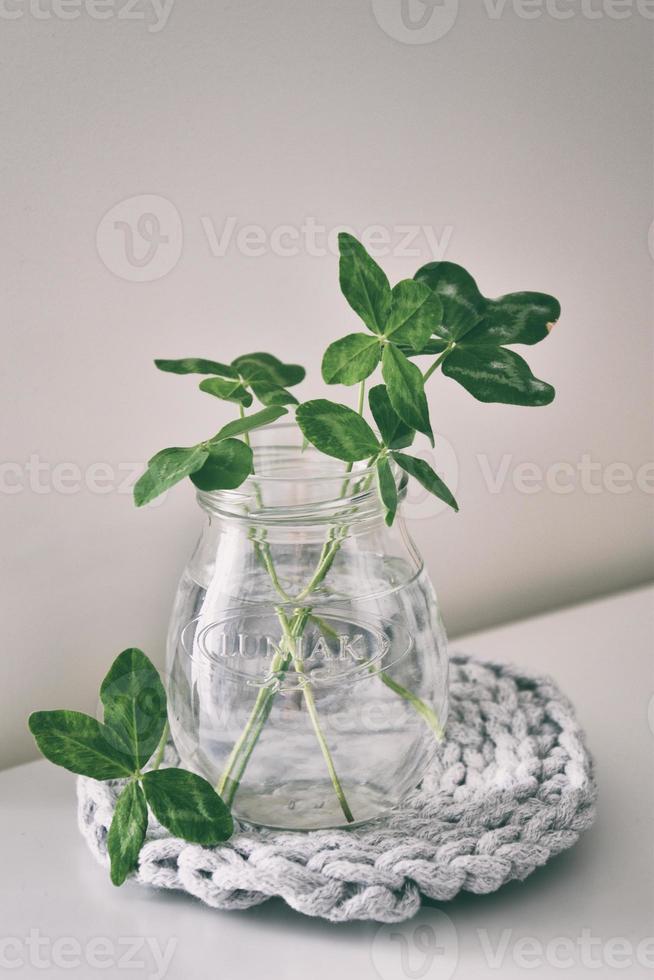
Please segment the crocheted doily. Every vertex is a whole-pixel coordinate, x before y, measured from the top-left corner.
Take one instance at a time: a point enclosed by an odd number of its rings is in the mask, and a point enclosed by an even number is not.
[[[595,813],[596,788],[592,762],[571,705],[551,679],[532,676],[507,666],[455,655],[451,660],[449,717],[446,738],[420,787],[391,815],[358,829],[288,832],[240,827],[227,844],[208,848],[173,838],[152,818],[135,877],[140,884],[182,890],[219,909],[244,909],[278,895],[297,911],[337,922],[356,919],[395,922],[410,918],[420,907],[421,895],[440,901],[451,899],[463,890],[489,894],[511,879],[523,879],[553,856],[574,844],[582,831],[591,826]],[[106,839],[120,785],[78,777],[79,826],[92,852],[103,865],[108,863]]]

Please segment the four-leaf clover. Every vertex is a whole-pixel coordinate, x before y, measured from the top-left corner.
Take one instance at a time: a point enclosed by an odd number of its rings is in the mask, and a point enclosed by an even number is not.
[[[339,236],[341,290],[350,305],[363,321],[370,333],[352,333],[331,344],[326,350],[322,363],[322,375],[326,383],[351,385],[361,382],[371,375],[381,361],[383,374],[394,409],[406,424],[433,439],[422,373],[407,357],[405,350],[417,353],[423,349],[437,329],[442,319],[442,306],[439,298],[428,286],[411,279],[399,281],[392,289],[384,272],[355,238],[342,232]]]

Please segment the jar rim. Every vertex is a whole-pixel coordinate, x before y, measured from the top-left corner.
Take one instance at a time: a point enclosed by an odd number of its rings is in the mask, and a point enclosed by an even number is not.
[[[365,461],[349,463],[321,452],[310,444],[306,445],[300,428],[293,421],[263,426],[249,434],[254,455],[254,471],[238,488],[222,490],[197,490],[197,501],[208,514],[257,523],[280,523],[295,522],[301,524],[324,523],[351,518],[358,521],[383,515],[383,508],[376,489],[376,466]],[[403,497],[406,486],[405,473],[389,458],[392,469],[396,472],[399,498]],[[296,438],[292,440],[289,435],[291,431]]]
[[[362,461],[349,464],[337,457],[330,456],[320,451],[310,444],[304,448],[300,445],[296,446],[289,444],[274,444],[266,446],[257,446],[256,441],[258,437],[267,433],[290,431],[302,435],[301,428],[294,422],[275,422],[249,432],[250,443],[255,454],[263,449],[274,450],[284,449],[297,451],[302,458],[306,458],[305,453],[315,454],[315,458],[324,461],[326,467],[331,465],[332,471],[313,476],[308,476],[298,471],[297,475],[290,473],[283,475],[278,475],[256,472],[246,479],[250,480],[256,478],[256,483],[269,483],[292,482],[296,479],[302,482],[310,482],[331,481],[348,476],[364,477],[375,473],[376,465],[362,465]],[[208,491],[212,493],[230,493],[235,491]],[[350,464],[351,470],[347,469]]]

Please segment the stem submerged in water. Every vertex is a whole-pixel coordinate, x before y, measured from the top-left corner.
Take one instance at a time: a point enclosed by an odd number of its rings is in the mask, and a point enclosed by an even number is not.
[[[278,607],[276,611],[279,620],[288,646],[288,651],[292,656],[295,669],[299,676],[303,695],[316,737],[324,757],[334,790],[346,819],[350,823],[355,821],[336,771],[332,757],[321,727],[313,693],[310,682],[304,670],[303,660],[297,653],[296,637],[284,610]],[[297,610],[294,615],[294,622],[299,616],[303,617],[298,636],[303,633],[310,610]]]
[[[162,762],[165,749],[169,736],[170,731],[169,722],[166,721],[161,737],[155,752],[152,765],[152,770],[158,770]]]
[[[321,749],[337,799],[349,824],[355,819],[348,803],[321,726],[311,684],[305,672],[302,658],[297,655],[297,641],[302,634],[311,615],[311,608],[296,608],[290,620],[282,607],[277,606],[275,611],[283,632],[281,645],[273,657],[268,684],[260,689],[247,722],[231,752],[217,787],[219,793],[229,806],[233,802],[246,767],[272,709],[275,698],[284,676],[292,664],[299,678],[303,696],[316,738]],[[274,589],[285,603],[302,604],[324,581],[347,535],[347,524],[332,525],[323,546],[312,578],[297,595],[291,596],[282,585],[276,570],[264,529],[260,538],[252,526],[249,536],[267,571]],[[443,731],[436,714],[422,699],[391,679],[384,671],[379,675],[384,684],[412,705],[430,727],[440,741]],[[353,464],[349,463],[338,499],[346,498],[352,479]],[[355,487],[354,494],[368,489],[373,477],[369,475]],[[362,415],[365,397],[365,381],[359,387],[358,410]],[[255,496],[259,507],[263,506],[259,485],[255,483]],[[444,354],[428,373],[432,373],[443,359]]]

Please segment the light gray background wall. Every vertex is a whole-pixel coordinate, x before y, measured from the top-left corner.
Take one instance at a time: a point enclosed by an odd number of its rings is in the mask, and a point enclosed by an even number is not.
[[[437,255],[470,266],[487,296],[529,287],[558,294],[565,312],[551,339],[529,353],[534,371],[559,389],[554,406],[537,410],[480,405],[446,378],[432,387],[432,414],[442,438],[441,462],[457,485],[463,512],[434,514],[425,501],[413,500],[409,511],[453,635],[644,581],[652,576],[652,509],[651,382],[651,52],[653,4],[604,0],[517,5],[497,2],[424,5],[411,0],[411,16],[426,15],[424,30],[403,27],[397,0],[175,1],[168,18],[148,2],[128,10],[124,0],[99,7],[7,0],[0,15],[3,76],[1,265],[5,288],[2,372],[2,616],[0,764],[9,765],[35,755],[24,717],[34,707],[67,706],[93,710],[98,682],[112,657],[126,645],[140,645],[159,661],[175,581],[201,523],[189,488],[177,488],[160,507],[137,513],[128,490],[137,465],[164,445],[185,444],[213,431],[228,413],[186,381],[161,375],[151,367],[152,357],[194,354],[227,359],[249,348],[288,351],[311,369],[306,398],[319,392],[319,352],[330,340],[357,327],[337,288],[337,260],[312,245],[306,222],[332,228],[381,226],[390,239],[390,253],[381,260],[395,280]],[[233,226],[257,225],[269,236],[257,252],[256,238],[219,240]],[[137,223],[144,212],[155,213],[166,241],[148,253],[151,225]],[[415,256],[406,256],[400,226],[413,226]],[[125,231],[116,221],[132,226],[134,254],[125,252]]]

